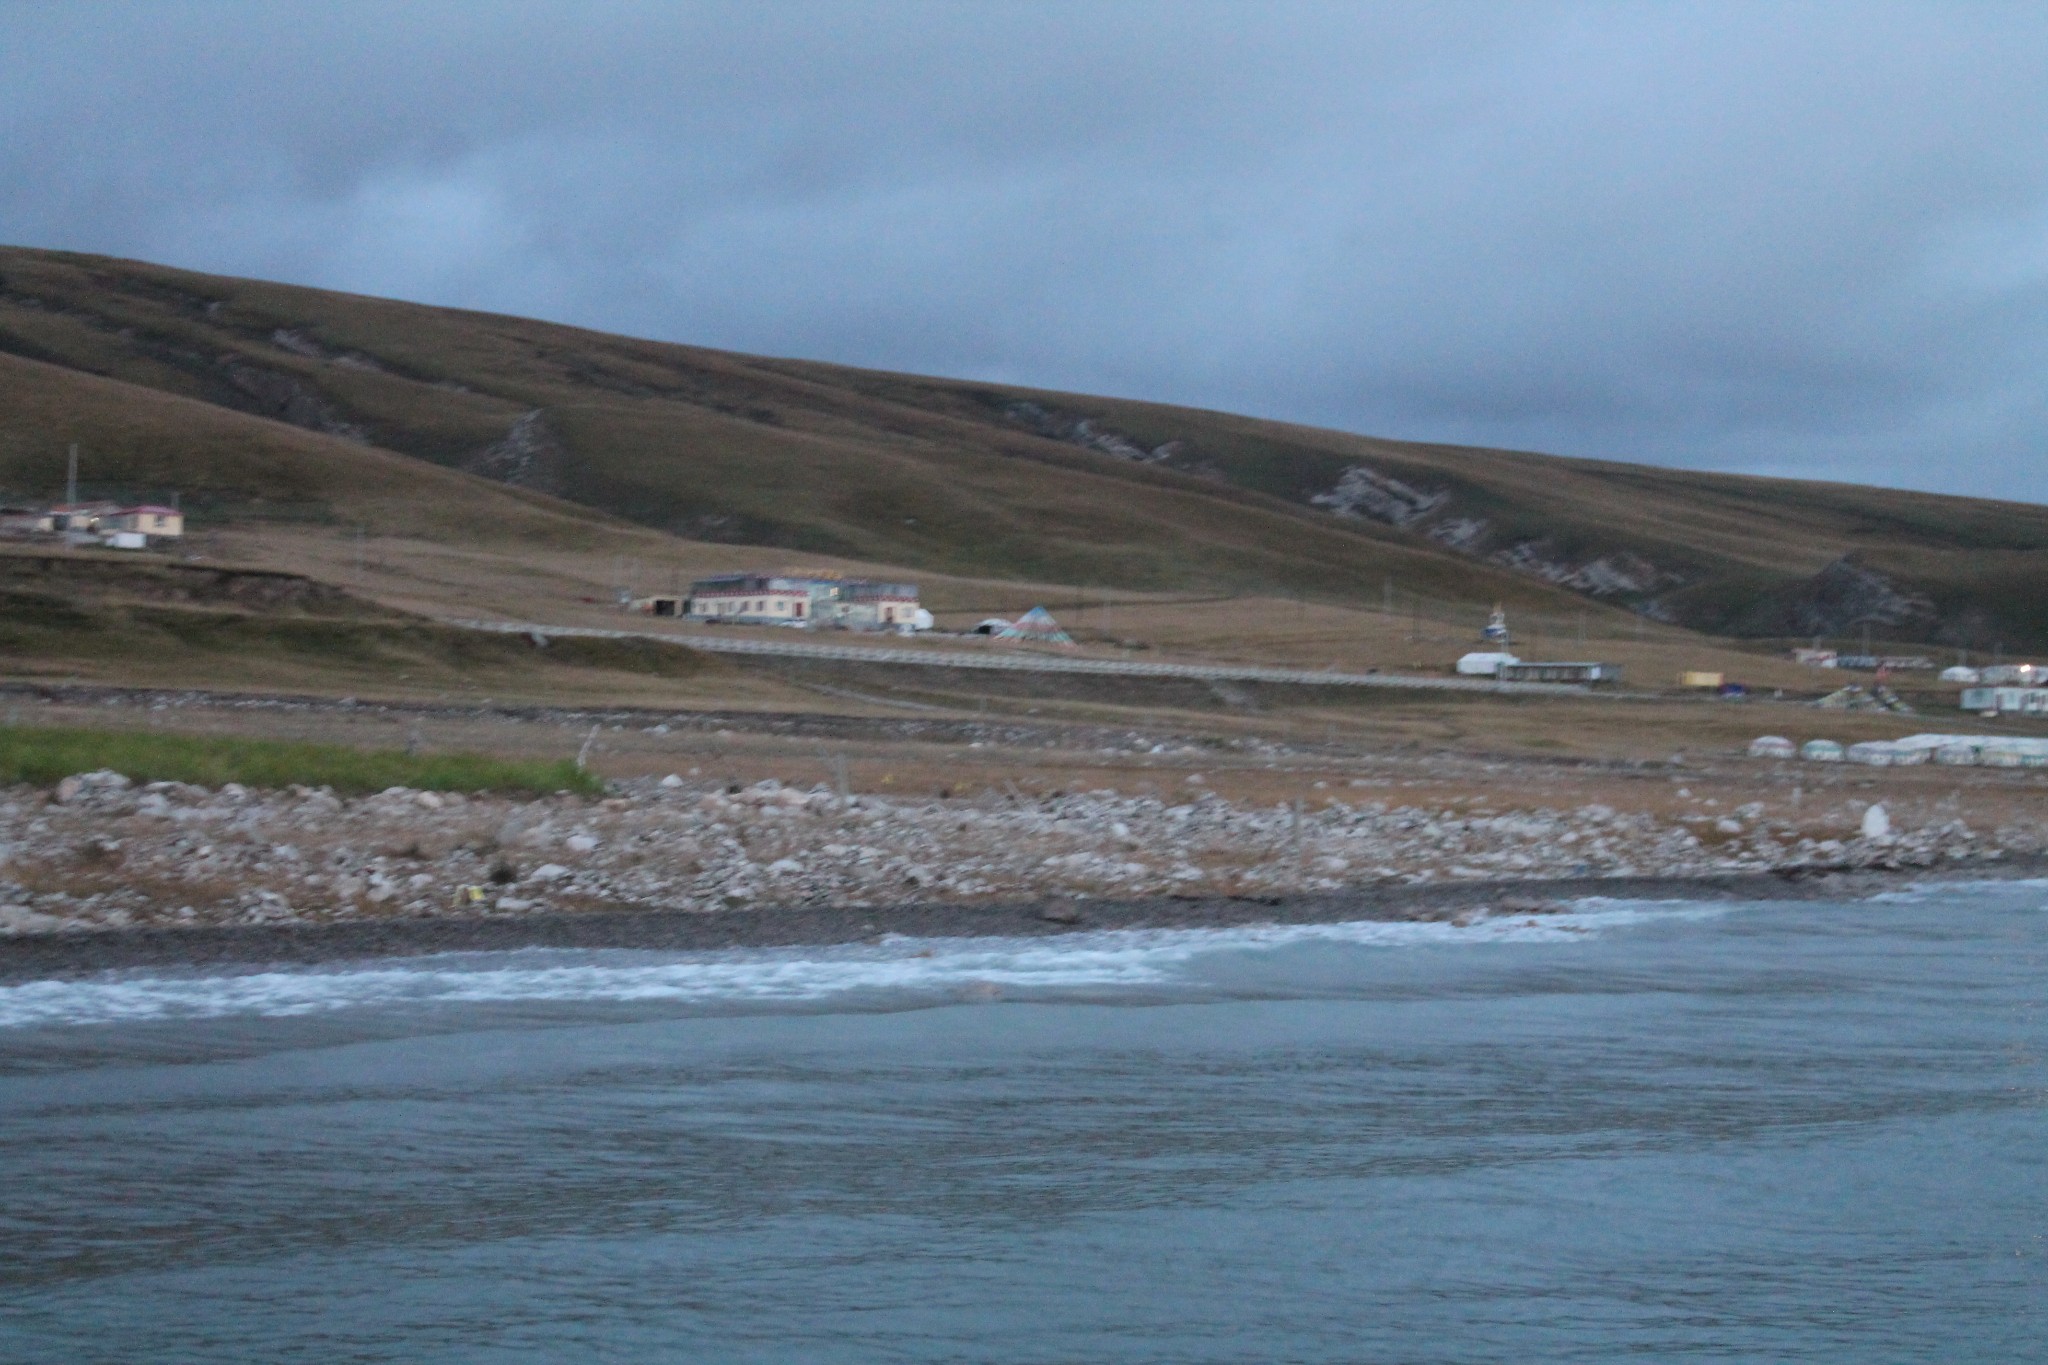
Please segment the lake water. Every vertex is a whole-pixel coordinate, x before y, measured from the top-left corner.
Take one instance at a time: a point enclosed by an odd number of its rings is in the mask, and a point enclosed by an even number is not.
[[[0,987],[0,1352],[7,1361],[1666,1361],[2048,1361],[2048,885],[1933,888],[1867,903],[1718,906],[1589,903],[1570,915],[1479,926],[1379,925],[912,942],[822,950],[699,955],[507,953],[235,975],[146,975]]]

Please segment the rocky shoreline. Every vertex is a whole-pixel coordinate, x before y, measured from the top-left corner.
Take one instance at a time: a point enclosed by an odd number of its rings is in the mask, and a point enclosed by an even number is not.
[[[1432,884],[1299,897],[1072,901],[1060,899],[981,904],[913,903],[862,909],[778,906],[710,914],[671,910],[624,909],[605,912],[543,912],[514,918],[437,916],[39,933],[0,938],[0,983],[82,976],[109,971],[317,965],[389,957],[534,949],[681,952],[824,946],[885,938],[1037,937],[1087,932],[1385,921],[1436,922],[1466,927],[1491,919],[1530,919],[1560,913],[1582,899],[1759,901],[1852,900],[1931,881],[1976,881],[2048,876],[2048,858],[2032,858],[1938,871],[1877,868],[1687,877],[1574,878]]]
[[[1053,933],[1074,928],[1538,912],[1559,899],[1586,896],[1773,895],[1822,884],[1843,895],[1857,878],[2033,866],[2048,849],[2048,826],[2032,822],[1975,830],[1951,812],[1912,826],[1864,800],[1755,801],[1727,808],[1710,799],[1662,815],[1592,803],[1565,808],[1481,796],[1435,805],[1407,804],[1385,783],[1318,784],[1309,798],[1265,806],[1229,802],[1188,773],[1172,798],[1105,791],[887,797],[763,781],[745,787],[677,775],[615,783],[605,798],[515,799],[399,790],[348,799],[324,790],[209,789],[91,772],[68,778],[50,792],[19,786],[0,794],[0,975],[88,962],[291,959],[531,945],[706,948],[854,940],[879,934]]]

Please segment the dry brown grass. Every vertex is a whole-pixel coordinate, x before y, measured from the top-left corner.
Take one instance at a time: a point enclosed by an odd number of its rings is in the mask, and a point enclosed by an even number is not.
[[[1486,518],[1498,544],[1530,539],[1575,562],[1626,550],[1693,577],[1681,605],[1709,620],[1852,551],[1928,590],[1947,619],[1990,641],[2048,641],[2048,510],[2019,504],[1381,440],[1212,412],[742,356],[545,324],[49,252],[0,249],[0,349],[47,359],[61,370],[9,358],[0,368],[0,477],[54,487],[67,440],[86,443],[95,476],[308,504],[330,519],[457,544],[580,547],[602,554],[600,519],[535,494],[482,493],[461,479],[341,441],[224,410],[265,404],[229,382],[228,354],[301,388],[390,450],[451,465],[475,455],[527,410],[542,409],[564,449],[549,484],[576,501],[664,530],[917,569],[924,576],[1284,596],[1369,607],[1392,577],[1403,599],[1478,605],[1500,597],[1532,611],[1573,612],[1572,595],[1443,550],[1409,531],[1329,517],[1303,505],[1356,461],[1453,496],[1459,514]],[[1131,464],[1033,435],[1003,414],[1020,398],[1100,421],[1149,445],[1176,440],[1195,454],[1188,470]],[[314,359],[274,340],[281,327],[330,356]],[[382,371],[330,359],[369,357]]]

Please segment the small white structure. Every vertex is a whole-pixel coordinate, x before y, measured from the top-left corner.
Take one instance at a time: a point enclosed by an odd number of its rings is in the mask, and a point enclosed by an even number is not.
[[[1797,748],[1790,739],[1780,736],[1771,735],[1758,737],[1751,742],[1748,748],[1748,755],[1753,758],[1788,759],[1797,756]]]
[[[1619,681],[1622,675],[1621,666],[1609,663],[1584,661],[1533,662],[1512,661],[1500,664],[1494,675],[1503,681],[1591,684]]]
[[[1844,751],[1841,745],[1834,741],[1821,739],[1807,741],[1800,749],[1800,756],[1808,761],[1825,762],[1842,762],[1844,757]]]
[[[1848,746],[1845,755],[1847,761],[1868,766],[1915,766],[1927,763],[1934,750],[1899,743],[1895,741],[1866,741]]]
[[[2048,715],[2048,687],[2020,686],[1984,686],[1967,688],[1962,692],[1960,701],[1961,709],[1986,714]]]
[[[1455,670],[1458,675],[1497,677],[1501,668],[1505,665],[1520,664],[1519,658],[1509,653],[1497,651],[1474,651],[1461,656],[1456,662]]]
[[[102,543],[109,548],[124,550],[142,550],[147,548],[148,538],[143,532],[123,530],[115,530],[102,533]]]
[[[1956,683],[1970,685],[1978,684],[1982,680],[1980,671],[1966,666],[1956,665],[1943,670],[1939,675],[1939,680],[1945,683]]]
[[[1985,685],[2031,687],[2048,683],[2048,668],[2038,664],[1995,664],[1979,669],[1979,680]]]
[[[1969,735],[1928,733],[1909,736],[1893,742],[1898,748],[1932,754],[1934,761],[1946,764],[2012,767],[2023,766],[2048,766],[2048,738],[2013,736]]]

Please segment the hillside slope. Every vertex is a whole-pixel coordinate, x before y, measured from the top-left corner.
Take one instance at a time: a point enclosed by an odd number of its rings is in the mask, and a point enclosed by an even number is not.
[[[1555,606],[1569,592],[1701,629],[1760,636],[1854,633],[1978,646],[2048,644],[2048,507],[1848,486],[1703,474],[1522,453],[1395,442],[1196,410],[743,356],[546,324],[60,253],[0,249],[0,354],[0,459],[0,480],[17,492],[49,484],[65,440],[87,440],[119,479],[192,484],[185,470],[128,459],[33,396],[55,368],[185,400],[176,422],[245,415],[315,434],[330,465],[342,450],[410,456],[366,478],[427,461],[688,537],[857,558],[958,574],[1130,587],[1295,593],[1336,601],[1378,601],[1390,578],[1402,594]],[[264,457],[221,471],[199,506],[324,497],[303,460],[290,488],[272,483]],[[425,516],[410,493],[392,505]]]

